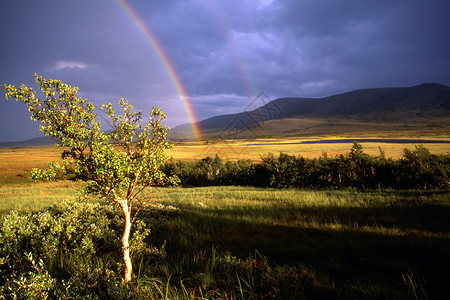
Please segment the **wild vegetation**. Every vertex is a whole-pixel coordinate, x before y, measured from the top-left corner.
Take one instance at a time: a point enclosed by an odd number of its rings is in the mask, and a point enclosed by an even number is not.
[[[143,114],[134,112],[130,104],[121,100],[123,115],[117,117],[111,105],[103,107],[111,120],[112,131],[100,132],[91,103],[75,97],[77,90],[61,83],[36,77],[47,98],[41,103],[28,88],[5,87],[7,94],[28,104],[34,119],[42,121],[45,133],[58,137],[64,153],[60,160],[51,147],[39,158],[28,155],[18,163],[17,157],[23,149],[0,151],[8,159],[0,162],[5,171],[0,186],[0,298],[13,299],[342,299],[448,299],[450,295],[447,287],[450,267],[450,199],[449,195],[450,155],[431,152],[421,145],[405,150],[399,158],[387,157],[382,150],[376,156],[365,153],[360,144],[354,143],[349,152],[311,157],[283,153],[262,155],[259,160],[222,160],[218,155],[197,160],[172,160],[163,165],[168,144],[165,139],[166,128],[159,125],[164,116],[159,109],[133,144]],[[24,178],[23,171],[33,164],[41,166],[50,156],[58,159],[46,171],[38,168],[30,172],[35,179],[53,179],[53,182],[33,182]],[[155,184],[175,182],[179,176],[183,187],[154,187]],[[11,166],[20,165],[19,172]],[[122,255],[126,264],[119,263]],[[73,159],[64,164],[65,158]]]
[[[269,154],[258,166],[250,162],[223,162],[217,157],[181,164],[199,172],[197,183],[216,186],[191,188],[161,188],[151,190],[152,198],[132,232],[130,248],[136,270],[132,284],[123,284],[123,265],[117,263],[121,247],[119,236],[124,221],[117,210],[94,198],[81,203],[66,200],[78,198],[77,189],[83,186],[80,182],[63,181],[0,186],[0,196],[3,204],[0,229],[1,275],[1,293],[8,298],[71,298],[79,296],[103,299],[273,299],[378,299],[382,298],[411,299],[443,299],[449,296],[446,281],[450,264],[449,200],[448,188],[428,190],[358,189],[335,186],[325,189],[311,189],[218,186],[220,175],[237,168],[276,170],[284,161],[287,173],[294,171],[289,164],[297,162],[298,157],[281,154],[278,158]],[[406,150],[403,160],[391,160],[396,165],[434,168],[438,162],[445,171],[446,156],[430,154],[422,145],[413,150]],[[381,158],[366,155],[356,143],[350,154],[328,158],[350,160],[352,151],[369,161]],[[265,182],[275,187],[289,179],[264,173]],[[35,210],[37,203],[46,204]],[[243,178],[234,175],[236,182]],[[210,166],[219,167],[219,173]],[[14,206],[19,212],[10,211]],[[414,174],[428,174],[423,171]]]
[[[62,165],[57,162],[49,162],[47,169],[35,168],[31,170],[31,178],[49,180],[67,175],[87,182],[83,194],[98,196],[121,208],[125,222],[122,237],[122,250],[125,267],[124,276],[125,281],[132,281],[132,265],[130,254],[129,238],[132,224],[137,219],[137,214],[145,205],[145,199],[136,197],[149,186],[176,183],[176,177],[166,176],[161,171],[161,166],[167,158],[163,151],[171,147],[166,139],[167,126],[160,124],[167,116],[159,109],[154,106],[149,119],[142,130],[143,111],[134,111],[133,106],[123,99],[118,100],[123,113],[118,116],[111,103],[101,106],[108,118],[104,118],[111,129],[107,132],[101,130],[102,124],[96,118],[95,107],[93,103],[81,98],[77,97],[78,88],[65,84],[58,80],[47,79],[35,73],[35,79],[44,97],[39,99],[33,89],[23,85],[18,89],[11,85],[3,85],[6,99],[12,98],[25,104],[31,114],[31,119],[40,122],[40,130],[58,141],[58,146],[65,148],[61,155]],[[136,204],[140,207],[133,214],[132,209]]]
[[[223,185],[245,185],[265,187],[288,188],[333,188],[384,189],[388,188],[403,189],[440,189],[447,190],[450,186],[450,154],[433,154],[423,145],[416,146],[414,150],[405,149],[403,156],[399,159],[387,158],[381,148],[379,156],[372,156],[364,153],[362,145],[356,142],[348,153],[334,156],[323,155],[317,158],[308,159],[301,156],[297,156],[281,153],[277,156],[270,153],[262,157],[262,162],[254,163],[249,160],[243,160],[223,162],[219,156],[204,158],[196,162],[171,161],[165,165],[166,172],[171,175],[176,174],[181,179],[181,183],[188,186]]]
[[[119,211],[101,201],[59,203],[48,208],[33,212],[23,203],[22,212],[4,212],[0,224],[0,249],[2,260],[0,281],[1,293],[7,298],[62,298],[68,299],[80,297],[106,299],[362,299],[444,299],[449,296],[447,285],[450,267],[449,199],[447,191],[383,191],[275,189],[225,186],[221,187],[176,188],[161,188],[151,191],[154,199],[141,214],[140,222],[133,230],[131,241],[131,256],[136,267],[133,281],[126,285],[123,280],[123,265],[116,262],[120,257],[121,240],[117,237],[124,223]],[[43,188],[50,183],[37,183],[37,189]],[[58,183],[53,183],[51,188],[57,188]],[[68,184],[63,181],[59,185],[63,187]]]
[[[283,154],[310,159],[321,157],[325,152],[329,158],[338,155],[347,155],[352,146],[352,142],[331,144],[322,143],[312,144],[295,144],[304,139],[284,139],[228,141],[222,141],[211,144],[204,142],[175,142],[173,148],[166,150],[166,154],[175,161],[190,162],[196,162],[201,158],[209,156],[214,158],[217,153],[223,163],[248,160],[254,163],[263,162],[261,158],[270,153],[278,154],[282,152]],[[0,185],[9,184],[30,183],[30,170],[34,168],[45,168],[49,160],[62,164],[61,153],[63,148],[52,145],[46,146],[36,146],[0,148]],[[376,158],[380,153],[380,144],[387,159],[399,159],[403,157],[405,149],[415,151],[415,144],[385,143],[374,143],[362,142],[363,152]],[[450,152],[449,144],[442,143],[424,144],[431,154],[445,155]],[[315,139],[357,139],[363,137],[372,137],[359,134],[357,137],[339,136],[320,136]],[[383,138],[404,139],[408,136],[389,136]],[[447,140],[444,136],[432,138],[438,140]],[[252,143],[260,143],[256,145],[248,145]],[[420,139],[416,135],[414,139]]]

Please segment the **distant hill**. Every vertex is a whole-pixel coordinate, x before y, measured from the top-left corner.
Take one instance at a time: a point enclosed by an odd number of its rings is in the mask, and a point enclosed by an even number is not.
[[[279,137],[292,137],[343,134],[357,134],[366,133],[370,135],[377,135],[381,132],[399,132],[399,134],[415,134],[419,132],[423,135],[431,134],[450,135],[450,87],[436,83],[425,83],[421,85],[410,87],[363,89],[321,98],[282,98],[271,101],[253,110],[234,114],[216,116],[196,123],[201,132],[204,139],[229,139]],[[183,124],[169,131],[168,136],[170,140],[194,140],[191,124]],[[49,137],[40,137],[21,142],[0,143],[0,147],[18,147],[56,144],[55,140]]]
[[[450,87],[436,83],[425,83],[414,87],[362,89],[322,98],[282,98],[274,100],[254,110],[235,114],[217,116],[201,121],[196,124],[201,130],[204,138],[235,138],[280,137],[323,134],[346,133],[362,131],[416,130],[436,129],[450,131]],[[170,137],[174,139],[192,139],[191,124],[184,124],[176,127],[170,131]]]
[[[39,137],[31,139],[25,141],[13,142],[0,142],[0,148],[24,147],[31,146],[33,146],[55,145],[57,141],[53,138],[51,137],[45,136],[43,137]]]

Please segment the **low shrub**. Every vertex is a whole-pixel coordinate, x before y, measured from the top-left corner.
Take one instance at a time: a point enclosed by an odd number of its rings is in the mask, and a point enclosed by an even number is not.
[[[302,157],[281,153],[277,156],[271,153],[261,157],[262,161],[258,163],[254,163],[244,160],[223,163],[219,156],[204,158],[196,162],[169,161],[164,168],[167,175],[177,175],[181,180],[181,185],[190,186],[234,185],[283,188],[332,188],[383,189],[387,188],[400,189],[450,189],[450,154],[433,154],[422,145],[416,146],[414,150],[405,149],[403,157],[397,160],[386,158],[381,148],[379,156],[371,156],[363,152],[363,148],[359,143],[355,142],[347,155],[342,154],[332,157],[325,154],[318,158],[309,159]]]
[[[126,283],[123,279],[123,266],[119,263],[121,251],[120,230],[123,222],[117,213],[108,206],[86,203],[62,203],[38,212],[20,213],[12,211],[0,219],[0,298],[13,299],[196,299],[268,299],[335,298],[336,292],[328,282],[320,279],[312,273],[292,267],[270,267],[265,257],[256,252],[245,259],[238,258],[227,252],[219,254],[213,246],[212,251],[203,251],[178,253],[167,256],[163,248],[157,248],[150,245],[147,238],[151,230],[141,221],[137,222],[132,234],[131,250],[132,258],[137,270],[131,283]],[[147,216],[146,220],[157,227],[162,226],[157,213],[153,221]]]
[[[0,249],[2,260],[2,264],[0,268],[0,291],[5,295],[12,298],[35,297],[42,298],[58,296],[56,291],[62,289],[66,290],[66,297],[75,296],[81,292],[94,289],[102,289],[98,284],[108,278],[116,276],[117,269],[111,256],[111,251],[120,249],[119,235],[111,229],[111,220],[107,218],[106,207],[96,204],[74,204],[64,203],[39,212],[19,213],[13,211],[2,218],[0,225]]]

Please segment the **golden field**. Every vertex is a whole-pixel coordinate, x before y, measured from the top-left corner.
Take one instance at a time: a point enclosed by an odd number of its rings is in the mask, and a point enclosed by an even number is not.
[[[204,141],[196,142],[175,142],[173,149],[168,150],[167,154],[175,160],[194,161],[205,157],[218,155],[225,161],[235,161],[241,159],[248,159],[256,162],[260,160],[262,156],[270,152],[276,154],[281,152],[296,156],[300,155],[307,158],[319,157],[325,153],[331,156],[347,153],[352,148],[352,143],[315,144],[288,144],[311,140],[336,139],[346,139],[359,138],[348,136],[319,136],[305,139],[295,138],[241,140],[231,140],[208,143]],[[31,147],[0,148],[0,184],[16,183],[29,181],[27,172],[34,167],[44,167],[48,161],[59,161],[62,148],[54,146],[34,146]],[[401,157],[405,148],[414,149],[415,144],[376,143],[362,142],[364,152],[373,155],[378,155],[380,146],[387,157],[397,158]],[[424,144],[432,153],[445,154],[450,152],[450,144],[439,143]],[[441,136],[435,136],[430,139],[448,141],[449,137]],[[412,136],[394,137],[400,139],[408,139]],[[364,136],[365,139],[378,137]],[[248,145],[250,144],[264,144],[262,145]],[[423,141],[430,138],[422,138]],[[269,143],[271,145],[263,145]]]
[[[295,138],[246,140],[232,141],[222,141],[212,144],[206,144],[203,142],[192,142],[176,143],[173,149],[167,151],[168,155],[172,157],[176,160],[197,160],[207,156],[215,156],[217,153],[222,159],[234,161],[241,159],[249,159],[253,161],[261,161],[261,156],[271,152],[276,154],[281,152],[293,155],[300,155],[307,158],[311,158],[318,157],[326,153],[331,156],[347,153],[352,148],[352,143],[314,144],[288,144],[309,140],[332,139],[350,139],[347,137],[322,137],[311,139],[297,139]],[[379,154],[379,147],[381,147],[387,157],[398,158],[402,156],[404,148],[414,149],[415,144],[382,143],[362,142],[364,152],[375,156]],[[450,144],[440,143],[424,145],[433,153],[438,154],[444,154],[450,152]],[[251,144],[266,144],[270,142],[270,145],[248,145]]]

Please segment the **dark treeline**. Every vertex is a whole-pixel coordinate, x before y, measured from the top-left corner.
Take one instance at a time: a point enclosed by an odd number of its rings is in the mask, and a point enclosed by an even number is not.
[[[277,156],[271,153],[261,157],[263,162],[253,163],[248,160],[240,160],[236,162],[223,162],[219,156],[204,158],[196,162],[169,161],[165,166],[166,174],[179,176],[182,186],[235,185],[286,188],[345,188],[352,187],[360,189],[378,189],[383,188],[406,189],[448,189],[450,185],[450,154],[433,154],[422,145],[416,146],[414,150],[404,149],[403,156],[399,159],[387,158],[381,148],[379,156],[372,156],[364,153],[361,145],[355,142],[348,153],[331,157],[326,154],[312,159],[281,153]]]

